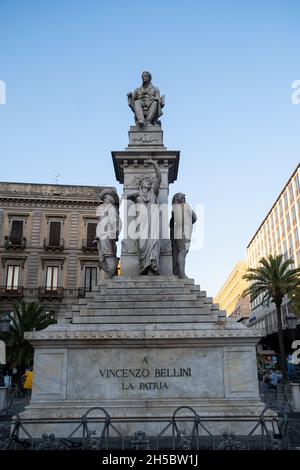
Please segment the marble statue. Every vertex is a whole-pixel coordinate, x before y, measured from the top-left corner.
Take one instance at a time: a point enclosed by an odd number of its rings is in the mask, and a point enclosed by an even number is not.
[[[159,231],[160,225],[160,217],[158,199],[159,192],[162,178],[160,170],[157,163],[150,159],[145,162],[153,165],[155,172],[155,178],[145,175],[141,175],[138,179],[138,191],[126,195],[127,199],[134,201],[136,209],[136,227],[140,272],[141,275],[159,275],[159,261],[161,244]]]
[[[115,190],[110,188],[105,188],[100,195],[100,204],[97,209],[96,214],[99,218],[96,230],[96,238],[99,256],[99,263],[102,270],[106,272],[108,278],[112,278],[117,275],[117,268],[119,259],[116,255],[117,252],[116,243],[118,239],[120,225],[119,218],[119,198]]]
[[[196,222],[197,218],[195,213],[192,209],[186,202],[185,194],[181,193],[177,193],[173,196],[172,203],[172,216],[170,222],[170,237],[172,246],[173,268],[173,273],[180,278],[186,278],[185,267],[186,256],[189,250],[192,232],[192,225]]]
[[[134,113],[136,122],[138,126],[142,127],[150,124],[155,125],[160,125],[159,117],[162,115],[162,109],[164,105],[164,96],[161,97],[158,88],[151,84],[152,77],[150,72],[144,71],[142,74],[142,85],[133,92],[129,92],[127,95],[128,99],[128,104]]]

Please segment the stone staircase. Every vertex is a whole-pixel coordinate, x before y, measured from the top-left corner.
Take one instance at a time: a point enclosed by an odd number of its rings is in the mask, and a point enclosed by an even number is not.
[[[97,324],[97,327],[102,327],[116,329],[128,328],[128,324],[135,326],[149,324],[153,326],[157,324],[170,326],[176,324],[177,328],[179,324],[184,324],[186,328],[200,328],[203,323],[215,323],[225,321],[225,312],[219,310],[218,306],[212,302],[212,298],[206,296],[206,292],[201,290],[192,279],[179,279],[174,276],[167,277],[147,277],[127,278],[119,277],[112,280],[105,280],[100,283],[93,292],[86,293],[86,297],[79,300],[79,304],[72,306],[72,323],[77,325]]]

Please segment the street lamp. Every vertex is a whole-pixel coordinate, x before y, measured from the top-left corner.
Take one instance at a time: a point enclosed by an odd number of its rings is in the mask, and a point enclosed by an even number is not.
[[[287,327],[289,331],[290,330],[292,335],[292,339],[294,339],[294,337],[297,325],[297,317],[291,312],[289,312],[286,316]]]
[[[7,315],[4,315],[0,317],[0,332],[8,332],[9,330],[10,324],[10,320]]]

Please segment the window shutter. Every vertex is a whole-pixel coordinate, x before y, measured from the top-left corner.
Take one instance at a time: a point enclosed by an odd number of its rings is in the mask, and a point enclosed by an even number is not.
[[[15,220],[12,221],[11,232],[11,239],[12,243],[17,244],[21,244],[23,233],[23,221]]]
[[[96,228],[97,224],[95,223],[88,223],[87,226],[87,246],[89,247],[93,247],[96,245],[92,242],[95,240],[96,236]]]
[[[61,224],[60,222],[56,222],[52,221],[54,222],[50,222],[49,241],[49,245],[52,246],[60,246],[60,240]]]

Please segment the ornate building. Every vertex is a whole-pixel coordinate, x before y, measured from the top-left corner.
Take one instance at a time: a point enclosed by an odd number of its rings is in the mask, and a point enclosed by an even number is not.
[[[96,209],[99,203],[99,194],[105,188],[90,186],[56,185],[16,183],[0,183],[0,311],[10,311],[14,303],[19,300],[40,302],[45,305],[46,310],[56,317],[64,317],[64,312],[78,297],[85,296],[85,292],[91,290],[103,272],[99,270],[97,248],[94,242],[97,222]]]
[[[246,298],[242,298],[242,294],[247,286],[247,281],[243,280],[243,275],[246,274],[247,268],[245,261],[239,261],[235,266],[222,287],[214,299],[214,302],[218,304],[222,310],[226,310],[227,315],[230,316],[237,321],[242,321],[249,317],[250,308],[250,304],[248,296]]]

